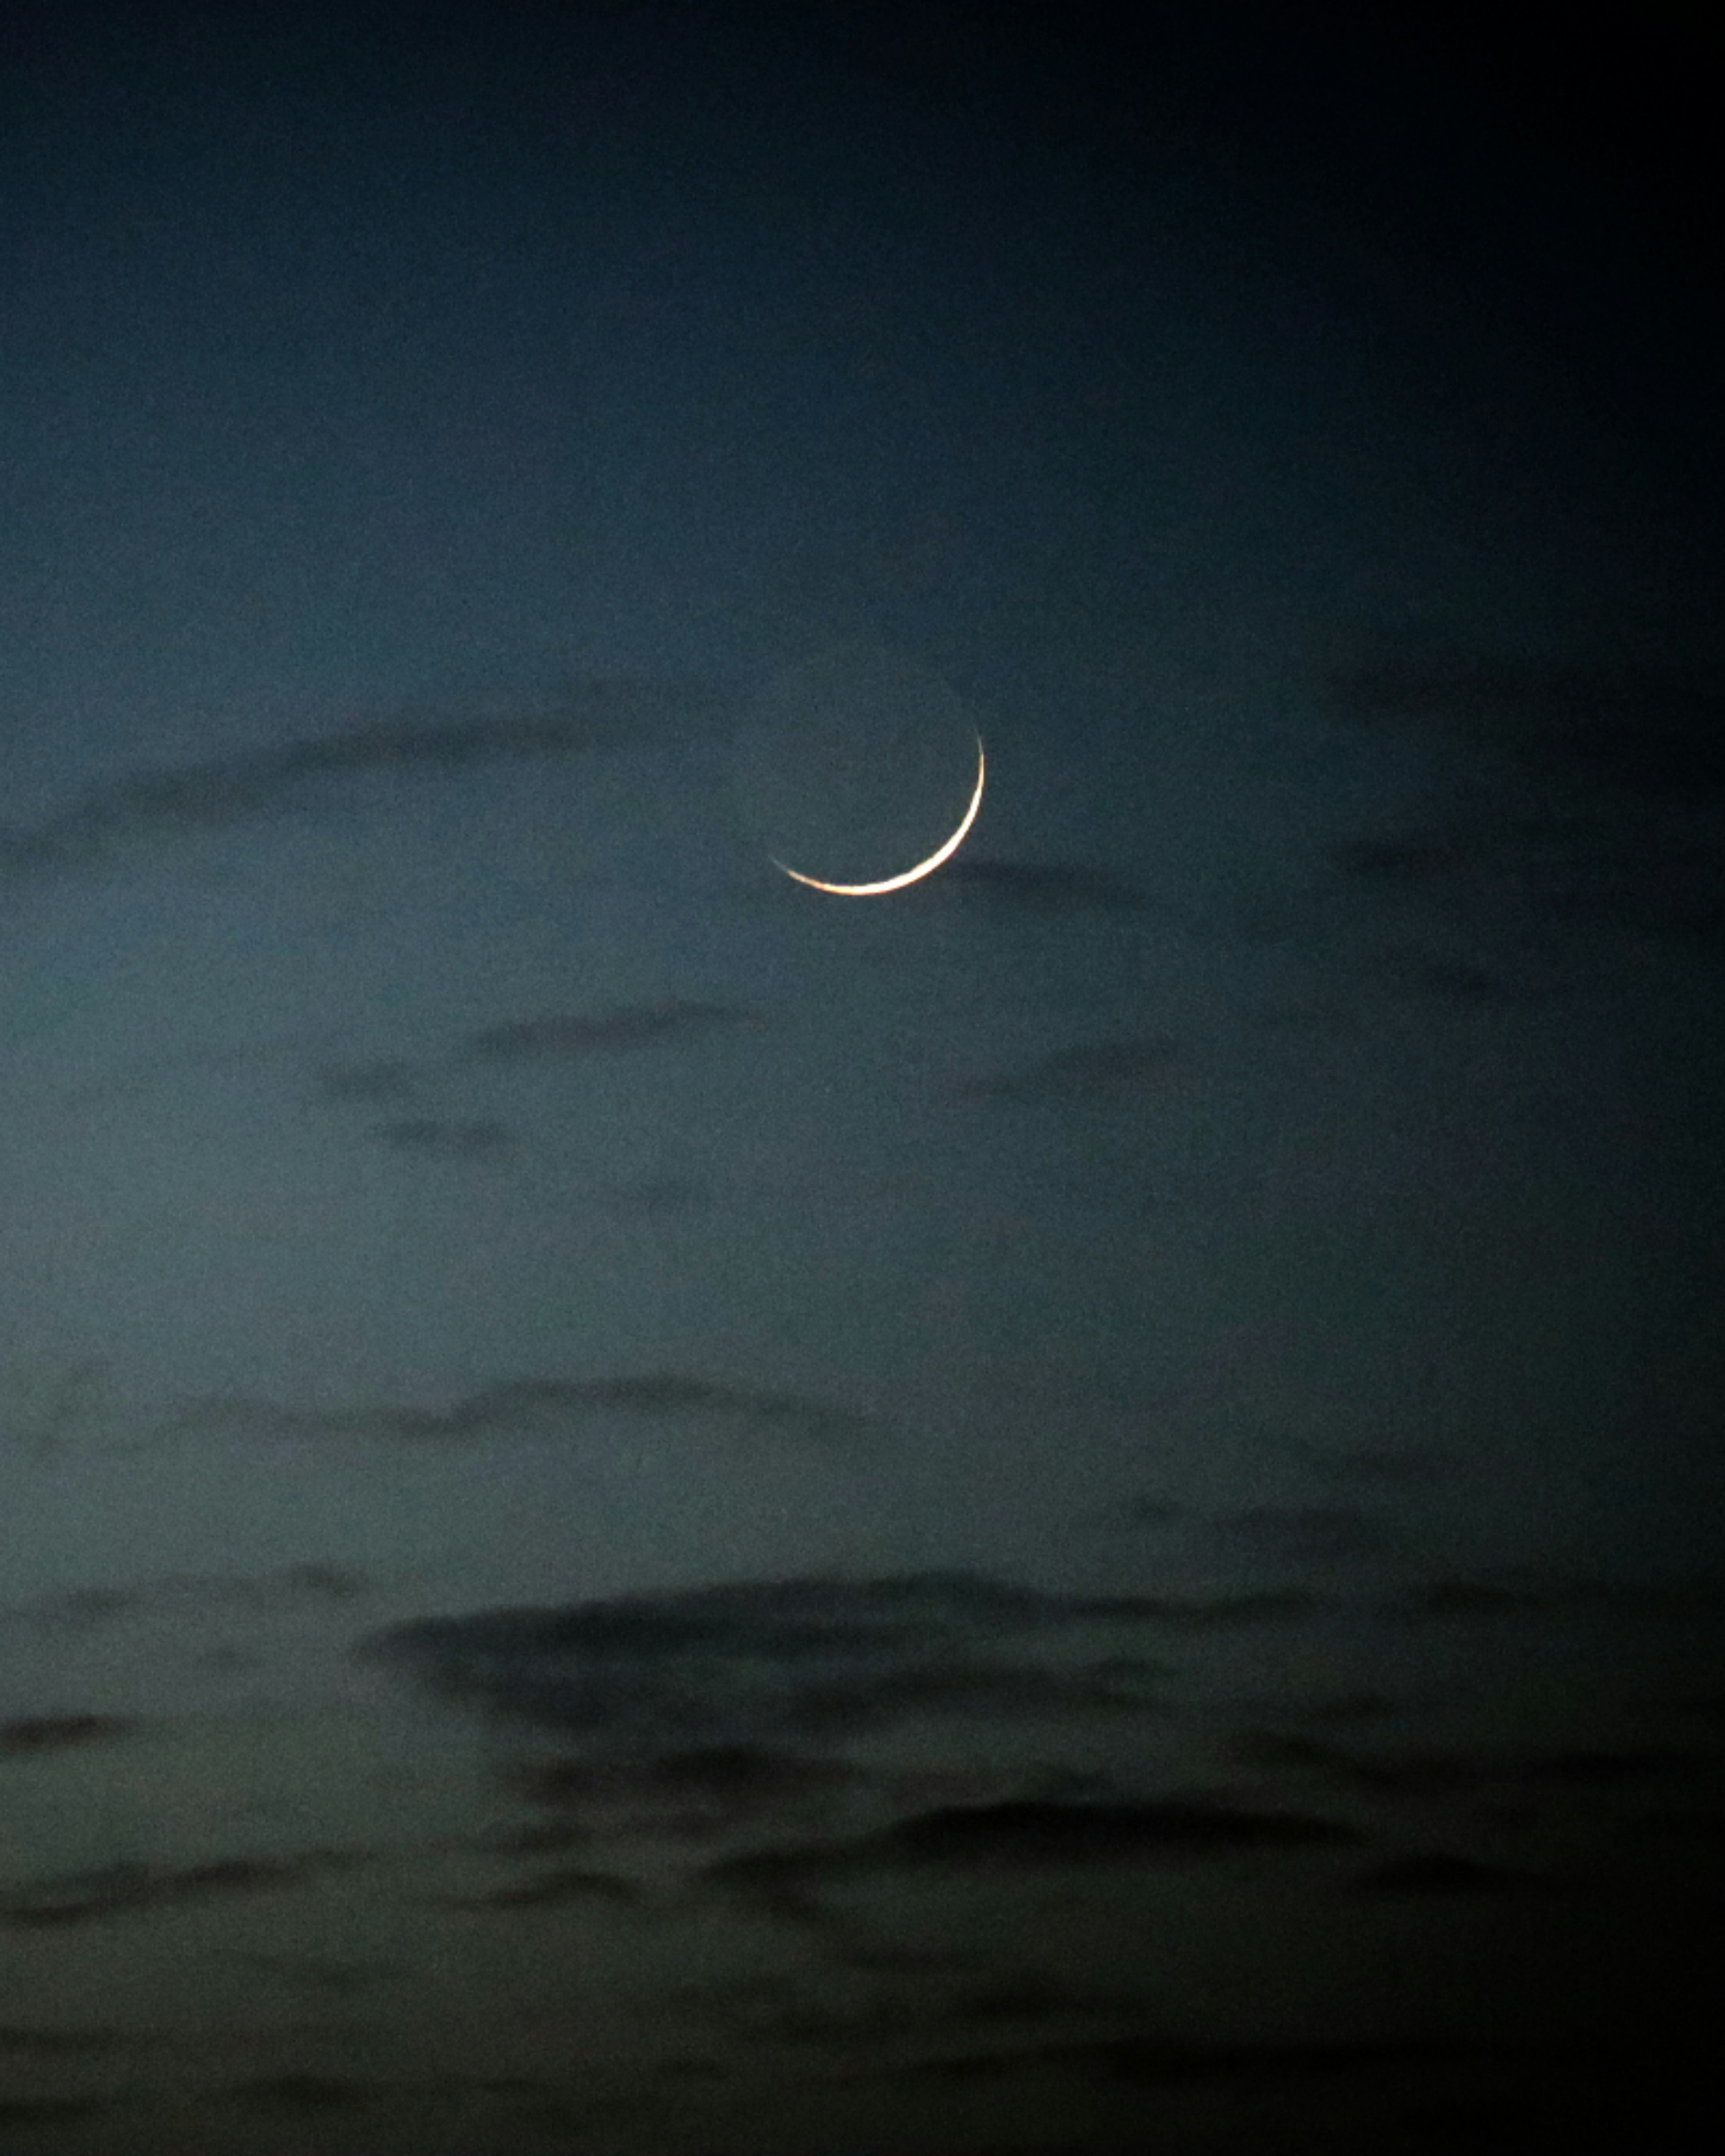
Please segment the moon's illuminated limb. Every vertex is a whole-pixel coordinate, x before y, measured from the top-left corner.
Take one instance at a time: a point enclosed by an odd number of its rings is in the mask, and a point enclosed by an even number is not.
[[[978,814],[982,801],[985,780],[985,761],[983,742],[978,736],[978,769],[974,790],[963,819],[953,834],[936,851],[908,870],[888,879],[859,885],[824,881],[803,873],[773,858],[773,865],[789,877],[812,888],[834,895],[856,896],[883,895],[904,888],[933,873],[954,855],[968,834]]]

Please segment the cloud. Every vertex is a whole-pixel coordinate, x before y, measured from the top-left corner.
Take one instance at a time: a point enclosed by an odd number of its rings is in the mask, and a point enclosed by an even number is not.
[[[1471,761],[1463,807],[1400,834],[1351,837],[1328,848],[1327,859],[1348,878],[1389,894],[1466,901],[1475,919],[1486,906],[1510,919],[1531,909],[1550,922],[1657,938],[1715,953],[1725,951],[1725,859],[1717,818],[1725,798],[1725,686],[1697,670],[1585,664],[1515,665],[1479,655],[1419,665],[1365,666],[1331,678],[1331,694],[1343,713],[1361,721],[1435,730],[1461,745]]]
[[[1164,1090],[1180,1054],[1179,1044],[1168,1039],[1149,1038],[1087,1045],[1056,1052],[1017,1071],[963,1081],[957,1089],[964,1097],[1022,1102],[1102,1100]]]
[[[545,1056],[574,1056],[634,1050],[728,1027],[761,1024],[760,1014],[745,1007],[701,1002],[673,1001],[656,1005],[625,1008],[603,1016],[557,1014],[489,1027],[468,1035],[468,1047],[473,1055],[490,1061],[508,1061]]]
[[[805,1395],[741,1386],[678,1373],[649,1372],[588,1380],[520,1379],[484,1388],[443,1410],[382,1406],[326,1409],[285,1409],[237,1396],[217,1395],[193,1404],[153,1428],[146,1441],[251,1425],[259,1430],[417,1442],[488,1439],[577,1424],[598,1414],[631,1414],[666,1421],[720,1421],[754,1431],[817,1442],[876,1434],[873,1420]]]
[[[353,1851],[320,1851],[292,1856],[215,1859],[177,1867],[125,1861],[91,1872],[54,1876],[28,1883],[0,1901],[0,1923],[23,1928],[62,1928],[198,1901],[242,1897],[293,1887],[334,1870],[347,1871],[367,1859]]]
[[[8,1758],[26,1758],[107,1742],[131,1732],[137,1726],[131,1718],[95,1714],[21,1717],[0,1722],[0,1763]]]
[[[594,1833],[639,1830],[649,1822],[655,1830],[684,1838],[732,1830],[762,1818],[780,1819],[813,1802],[822,1804],[874,1784],[875,1777],[843,1763],[757,1743],[700,1746],[643,1756],[557,1758],[520,1763],[504,1777],[513,1794],[561,1815],[562,1829],[534,1830],[590,1838]]]
[[[819,1578],[757,1583],[569,1605],[423,1620],[374,1635],[362,1652],[440,1690],[626,1754],[726,1751],[783,1753],[791,1739],[854,1736],[929,1714],[972,1727],[1005,1717],[1094,1709],[1130,1713],[1154,1708],[1142,1664],[1107,1649],[1144,1645],[1143,1611],[1121,1599],[1046,1595],[964,1575],[937,1573],[856,1583]]]
[[[930,889],[978,895],[1023,911],[1050,914],[1100,912],[1117,914],[1143,912],[1150,906],[1146,896],[1129,883],[1105,873],[1070,865],[993,860],[966,855],[952,860]]]
[[[1456,1004],[1500,1004],[1523,999],[1514,988],[1486,969],[1466,961],[1446,958],[1414,947],[1388,947],[1376,954],[1376,964],[1384,977],[1404,994],[1430,997]]]
[[[1305,1849],[1351,1845],[1361,1838],[1356,1830],[1332,1820],[1303,1815],[1249,1811],[1222,1804],[1168,1800],[1123,1803],[1019,1800],[925,1810],[870,1835],[843,1841],[747,1853],[711,1864],[701,1875],[711,1886],[772,1897],[883,1871],[930,1871],[1034,1874],[1055,1869],[1111,1867],[1226,1856],[1246,1851]]]
[[[88,790],[72,807],[35,827],[0,829],[0,880],[68,872],[94,865],[116,843],[196,834],[288,813],[309,805],[308,787],[379,773],[449,773],[517,760],[566,756],[613,747],[672,709],[710,697],[710,691],[669,683],[620,680],[575,684],[544,701],[544,709],[454,720],[418,717],[368,724],[229,758],[213,759],[171,770],[139,772]]]
[[[1725,687],[1698,671],[1648,665],[1578,663],[1516,664],[1477,655],[1421,667],[1380,665],[1337,674],[1331,684],[1341,706],[1362,719],[1431,720],[1483,747],[1503,751],[1555,775],[1609,793],[1645,798],[1688,800],[1725,794]]]
[[[1373,1894],[1429,1897],[1465,1897],[1552,1892],[1560,1883],[1539,1875],[1448,1853],[1437,1852],[1391,1859],[1371,1868],[1355,1882],[1358,1891]]]

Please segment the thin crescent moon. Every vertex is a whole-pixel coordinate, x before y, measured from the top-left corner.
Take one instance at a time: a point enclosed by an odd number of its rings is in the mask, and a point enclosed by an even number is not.
[[[773,865],[798,882],[829,894],[858,897],[887,894],[906,887],[935,872],[954,855],[968,834],[979,811],[985,784],[985,759],[981,736],[978,736],[978,769],[974,790],[963,819],[953,834],[932,854],[909,870],[890,878],[870,883],[850,884],[824,881],[800,872],[773,857]]]

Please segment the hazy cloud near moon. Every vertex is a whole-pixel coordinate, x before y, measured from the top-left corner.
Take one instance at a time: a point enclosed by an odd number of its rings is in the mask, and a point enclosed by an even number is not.
[[[1091,912],[1131,914],[1148,911],[1150,901],[1127,881],[1108,874],[1065,864],[1045,864],[962,855],[947,864],[940,880],[961,896],[971,894],[1029,913],[1061,915]]]
[[[465,718],[431,716],[372,721],[272,748],[162,770],[141,772],[89,788],[74,805],[32,828],[0,828],[0,883],[93,868],[116,844],[199,833],[315,806],[317,782],[357,780],[377,773],[455,773],[525,758],[558,757],[618,747],[714,702],[714,691],[703,685],[619,679],[578,683],[542,700],[543,709]]]

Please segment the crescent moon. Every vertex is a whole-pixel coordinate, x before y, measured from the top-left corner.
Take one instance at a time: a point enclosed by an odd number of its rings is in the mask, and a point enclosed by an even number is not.
[[[974,789],[964,816],[957,829],[938,849],[915,866],[896,875],[874,882],[851,884],[824,881],[799,871],[773,857],[773,865],[794,880],[828,894],[857,897],[882,895],[902,889],[934,873],[954,855],[971,829],[981,806],[985,782],[985,759],[982,739],[978,736],[978,768]]]

